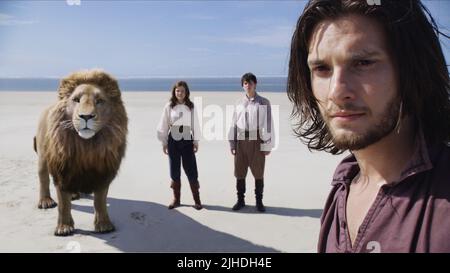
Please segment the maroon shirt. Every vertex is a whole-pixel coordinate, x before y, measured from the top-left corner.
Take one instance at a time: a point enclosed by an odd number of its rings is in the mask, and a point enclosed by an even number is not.
[[[415,151],[409,163],[401,175],[401,179],[395,183],[383,185],[380,189],[376,198],[359,228],[357,236],[352,247],[347,226],[346,211],[346,203],[351,181],[360,172],[356,159],[353,155],[347,157],[338,165],[333,178],[332,189],[325,206],[322,216],[318,247],[318,252],[445,252],[450,253],[450,147],[444,143],[432,145],[426,143],[422,134],[418,136]]]

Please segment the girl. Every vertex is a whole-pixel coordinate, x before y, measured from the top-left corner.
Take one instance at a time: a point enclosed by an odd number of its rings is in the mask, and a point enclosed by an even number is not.
[[[157,130],[157,135],[163,146],[163,152],[169,156],[171,183],[171,188],[173,189],[174,201],[167,207],[170,209],[180,206],[180,198],[181,182],[180,178],[181,172],[181,162],[185,173],[188,178],[195,203],[194,207],[198,210],[202,209],[199,193],[198,173],[195,154],[198,149],[199,130],[197,117],[194,109],[194,105],[189,98],[190,92],[187,83],[183,81],[178,81],[173,87],[170,101],[165,106]]]

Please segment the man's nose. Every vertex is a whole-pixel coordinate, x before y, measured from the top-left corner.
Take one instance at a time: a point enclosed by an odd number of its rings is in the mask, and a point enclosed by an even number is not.
[[[352,90],[352,84],[351,73],[342,68],[338,68],[334,70],[333,75],[331,79],[329,90],[330,90],[329,95],[330,99],[336,102],[336,103],[351,100],[355,98],[354,90]]]

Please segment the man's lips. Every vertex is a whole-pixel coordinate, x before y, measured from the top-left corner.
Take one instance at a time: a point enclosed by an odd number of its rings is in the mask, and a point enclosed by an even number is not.
[[[365,115],[365,113],[357,112],[346,112],[342,111],[344,112],[338,112],[330,115],[331,118],[334,119],[344,121],[349,121],[357,119],[364,115]]]

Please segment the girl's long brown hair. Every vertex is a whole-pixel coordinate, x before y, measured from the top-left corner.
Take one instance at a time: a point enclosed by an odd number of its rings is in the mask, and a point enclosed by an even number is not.
[[[184,81],[178,81],[173,85],[171,94],[170,103],[170,107],[172,108],[176,105],[178,104],[178,100],[175,95],[175,91],[177,87],[184,87],[185,89],[185,97],[184,99],[185,105],[189,107],[189,109],[192,109],[194,106],[193,102],[191,101],[189,97],[190,95],[190,91],[188,86],[186,82]]]

